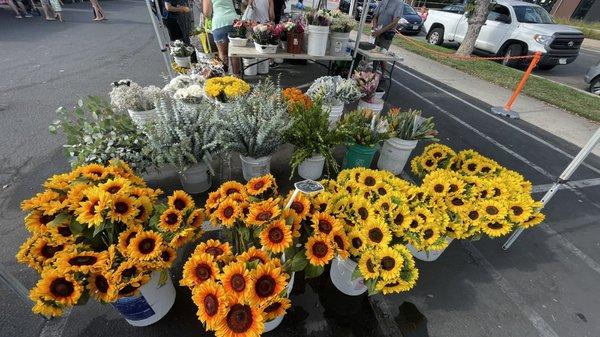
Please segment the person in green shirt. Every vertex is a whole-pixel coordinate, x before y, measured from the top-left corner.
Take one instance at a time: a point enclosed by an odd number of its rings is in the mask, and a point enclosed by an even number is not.
[[[228,45],[229,43],[228,34],[234,30],[233,25],[234,20],[238,18],[238,15],[235,10],[234,5],[232,0],[203,0],[203,13],[207,19],[211,19],[212,23],[211,31],[219,53],[219,57],[227,69],[229,63],[228,54]],[[239,58],[232,58],[231,62],[232,66],[232,71],[234,75],[239,75],[240,69]]]

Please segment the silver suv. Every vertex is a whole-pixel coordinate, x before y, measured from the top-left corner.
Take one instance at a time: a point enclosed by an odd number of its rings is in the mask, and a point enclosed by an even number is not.
[[[592,94],[593,93],[597,95],[600,95],[600,61],[599,63],[589,69],[584,78],[585,82],[589,84],[590,85],[589,90]]]

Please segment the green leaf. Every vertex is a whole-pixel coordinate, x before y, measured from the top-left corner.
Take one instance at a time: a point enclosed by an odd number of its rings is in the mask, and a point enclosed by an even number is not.
[[[101,232],[106,229],[107,223],[105,222],[97,226],[95,226],[93,234],[94,237],[98,235]]]
[[[167,270],[161,270],[160,275],[160,277],[158,283],[159,287],[161,287],[166,284],[166,283],[168,279],[169,275]]]
[[[49,224],[52,226],[57,226],[57,225],[69,222],[70,215],[63,213],[59,213],[59,214],[55,216],[55,217]]]
[[[254,261],[250,261],[246,262],[246,267],[247,269],[252,270],[256,268],[260,262],[261,261],[255,260]]]
[[[370,296],[375,294],[379,292],[376,289],[377,280],[375,279],[371,279],[369,280],[365,280],[364,283],[368,290],[368,292],[369,296]]]
[[[69,227],[70,231],[74,234],[79,234],[83,232],[86,228],[85,225],[84,225],[80,223],[73,217],[70,222]]]
[[[89,293],[87,290],[82,292],[80,297],[77,302],[76,305],[84,305],[88,302],[90,295],[89,297]]]
[[[285,271],[289,273],[295,272],[298,272],[306,267],[308,263],[308,259],[306,257],[304,249],[302,249],[295,254],[291,260],[289,264],[289,269]]]
[[[357,265],[354,270],[351,277],[351,280],[354,280],[358,278],[362,277],[362,275],[359,268],[358,269],[358,265]]]
[[[322,266],[315,266],[309,263],[308,263],[305,269],[305,277],[306,279],[313,278],[320,276],[324,271],[324,267]]]

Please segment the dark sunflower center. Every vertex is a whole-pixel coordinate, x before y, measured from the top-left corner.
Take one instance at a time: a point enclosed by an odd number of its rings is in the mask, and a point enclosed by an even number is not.
[[[490,215],[496,215],[500,212],[499,211],[495,206],[487,206],[486,209],[486,213],[488,213]]]
[[[167,250],[164,250],[161,254],[160,256],[163,261],[166,262],[170,261],[171,257],[171,253]]]
[[[40,222],[45,225],[54,220],[55,217],[52,215],[53,216],[47,215],[42,215],[40,218]]]
[[[305,209],[304,205],[300,202],[294,201],[290,207],[292,209],[298,214],[302,214]]]
[[[255,291],[258,296],[262,298],[266,298],[271,296],[274,294],[275,290],[276,282],[274,278],[269,275],[264,275],[259,278],[258,279],[255,284]]]
[[[269,229],[268,235],[269,241],[270,241],[277,244],[282,242],[284,238],[284,234],[281,228],[276,227]]]
[[[388,194],[387,193],[387,190],[385,188],[381,187],[379,188],[378,189],[378,194],[383,196],[384,195]]]
[[[69,264],[75,266],[79,266],[92,265],[98,261],[97,257],[93,256],[75,256],[77,257],[70,258],[68,261]]]
[[[341,236],[337,235],[334,235],[333,240],[338,248],[343,250],[345,248],[344,245],[344,241]]]
[[[512,208],[511,206],[511,210],[512,210],[514,215],[518,216],[522,214],[523,214],[524,211],[522,207],[518,206],[513,206]]]
[[[275,302],[271,304],[264,309],[265,310],[263,311],[268,313],[277,311],[282,305],[280,302]]]
[[[366,265],[367,269],[370,273],[374,273],[375,271],[374,265],[373,264],[371,260],[369,260],[371,259],[367,260]]]
[[[122,276],[128,278],[129,278],[133,276],[137,273],[137,269],[135,266],[131,266],[133,267],[128,268],[124,270],[123,269]]]
[[[381,208],[386,211],[388,211],[390,209],[390,205],[386,202],[385,202],[381,204]]]
[[[72,235],[72,233],[69,227],[70,226],[59,226],[57,227],[57,231],[61,236],[66,237],[68,237]]]
[[[143,205],[139,205],[141,206],[138,206],[138,213],[135,217],[135,219],[140,219],[144,217],[145,213],[145,207]]]
[[[469,212],[468,217],[472,220],[477,220],[479,217],[479,213],[476,211],[474,210]]]
[[[392,270],[395,266],[396,262],[395,259],[389,256],[386,256],[381,259],[381,266],[384,270],[388,271]]]
[[[312,253],[318,258],[322,258],[326,256],[328,252],[328,248],[326,244],[323,242],[317,242],[313,245],[312,249]]]
[[[156,246],[156,241],[152,238],[146,238],[142,240],[141,240],[138,246],[139,251],[143,254],[149,254],[153,252]]]
[[[268,211],[262,211],[264,212],[259,213],[257,217],[258,220],[261,221],[265,221],[269,220],[272,216],[273,215],[272,212]]]
[[[424,239],[428,239],[432,237],[434,235],[434,231],[431,229],[426,229],[423,234]]]
[[[367,219],[369,214],[368,215],[368,211],[365,207],[361,207],[358,209],[358,213],[362,220],[366,220]]]
[[[373,228],[369,230],[368,235],[369,238],[372,242],[379,243],[381,242],[384,236],[380,228]]]
[[[434,165],[434,161],[430,159],[429,159],[425,161],[425,166],[430,167]]]
[[[232,206],[228,206],[223,210],[223,214],[226,218],[230,218],[234,213],[234,208]]]
[[[475,171],[477,167],[476,164],[472,163],[471,163],[467,165],[467,169],[470,171]]]
[[[174,200],[173,204],[175,208],[176,209],[181,211],[182,210],[187,206],[187,203],[183,200],[178,198]]]
[[[355,249],[359,249],[362,245],[363,243],[361,239],[357,237],[356,237],[351,240],[352,244],[352,245]]]
[[[265,183],[263,181],[259,181],[257,182],[253,185],[253,189],[258,190],[262,189],[264,187]]]
[[[352,191],[352,187],[348,186],[347,185],[346,190],[348,193],[352,193],[353,189]]]
[[[244,333],[249,330],[253,323],[254,319],[251,309],[248,305],[236,304],[230,308],[229,312],[226,317],[226,321],[228,328],[234,332],[239,334]]]
[[[112,194],[116,194],[114,193],[120,192],[118,191],[122,188],[120,186],[114,185],[110,187],[107,189],[107,193],[108,192]]]
[[[93,170],[88,172],[90,173],[88,174],[96,176],[100,176],[104,173],[101,171],[97,170]]]
[[[433,155],[434,158],[438,158],[442,157],[442,153],[440,152],[434,152]]]
[[[412,220],[409,226],[414,229],[415,228],[417,228],[419,224],[418,223],[416,220]]]
[[[497,197],[501,195],[502,193],[502,191],[498,188],[494,188],[494,196]]]
[[[129,233],[127,237],[125,239],[125,245],[128,246],[132,238],[133,239],[137,234],[137,232],[133,232]]]
[[[104,276],[100,275],[96,275],[96,276],[94,279],[94,284],[97,290],[102,293],[106,293],[107,292],[109,288],[109,284],[107,279]]]
[[[458,187],[459,189],[458,185],[454,184],[450,184],[449,188],[449,192],[453,193],[454,192],[458,191]]]
[[[366,177],[364,182],[366,186],[374,186],[376,183],[376,181],[374,177],[369,176],[367,177]]]
[[[442,193],[444,190],[444,186],[441,184],[436,184],[434,187],[434,191],[437,193]]]
[[[404,219],[404,216],[401,214],[397,214],[395,218],[394,219],[394,224],[399,226],[403,223]]]
[[[462,199],[458,198],[453,198],[451,202],[454,206],[460,206],[464,205],[464,201]]]
[[[199,264],[195,269],[195,274],[198,279],[202,281],[206,281],[207,280],[211,277],[212,273],[210,266],[206,264]]]
[[[482,191],[480,194],[481,198],[486,198],[488,193],[486,190]]]
[[[332,229],[332,225],[329,221],[322,219],[320,219],[318,223],[318,227],[320,232],[327,234],[329,234],[330,233]]]
[[[243,292],[246,287],[246,282],[244,277],[240,274],[235,274],[231,276],[231,280],[230,281],[232,289],[237,292]]]
[[[125,202],[119,201],[115,203],[115,212],[119,214],[123,214],[127,213],[129,209],[129,205]]]
[[[56,297],[67,297],[73,294],[74,292],[74,287],[73,283],[69,281],[64,278],[58,278],[54,280],[53,280],[50,285],[50,292]]]
[[[125,295],[131,294],[136,291],[139,287],[136,287],[132,285],[128,284],[120,290],[119,290],[118,294],[122,296]]]
[[[63,245],[53,246],[47,244],[42,247],[41,252],[40,252],[43,257],[47,259],[52,258],[55,254],[63,249]]]
[[[169,213],[166,217],[166,223],[169,225],[175,225],[178,221],[178,215],[175,213]]]
[[[319,211],[321,212],[325,212],[326,208],[327,208],[327,204],[326,203],[322,203],[320,204],[319,205]]]
[[[226,195],[228,196],[232,194],[240,192],[237,190],[239,189],[234,188],[230,188],[226,191]]]
[[[223,249],[219,247],[210,247],[206,249],[205,252],[215,257],[217,257],[223,254]]]
[[[214,316],[218,311],[219,304],[218,301],[217,297],[213,294],[208,294],[203,298],[203,303],[205,311],[208,316]]]
[[[503,225],[501,223],[497,222],[490,222],[492,223],[488,223],[487,225],[489,228],[497,230],[498,229],[502,229],[503,227]]]

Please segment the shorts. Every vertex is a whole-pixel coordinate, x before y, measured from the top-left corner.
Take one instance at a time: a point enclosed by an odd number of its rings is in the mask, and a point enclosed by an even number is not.
[[[53,11],[57,12],[61,12],[62,10],[62,8],[59,1],[57,0],[41,0],[41,3],[52,7]]]
[[[234,31],[233,25],[229,25],[215,29],[212,30],[213,40],[214,38],[215,43],[224,43],[228,42],[228,35],[229,33]]]
[[[389,50],[390,47],[393,39],[386,39],[382,33],[381,35],[377,36],[375,40],[375,45],[384,49]]]

